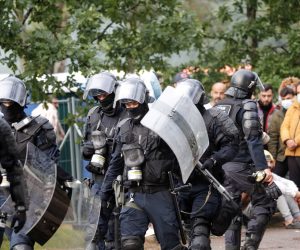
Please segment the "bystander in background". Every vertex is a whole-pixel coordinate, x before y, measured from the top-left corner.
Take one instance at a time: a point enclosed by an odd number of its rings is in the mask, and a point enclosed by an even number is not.
[[[258,107],[258,114],[262,124],[264,133],[265,132],[267,132],[269,124],[270,121],[274,111],[275,111],[276,107],[276,106],[273,102],[273,97],[274,95],[273,88],[272,86],[268,84],[264,84],[264,90],[259,92]]]
[[[43,103],[39,104],[32,112],[31,115],[33,116],[37,116],[39,115],[44,117],[47,118],[54,128],[54,129],[56,136],[56,144],[60,144],[64,138],[65,134],[64,129],[63,129],[59,119],[59,115],[58,111],[59,103],[58,99],[55,97],[51,97],[51,102]]]
[[[212,108],[217,102],[223,99],[224,99],[225,95],[224,94],[226,90],[226,86],[225,84],[221,82],[218,82],[213,84],[211,89],[210,94],[211,97],[210,102],[204,105],[205,108],[208,109]]]
[[[293,103],[288,109],[285,116],[280,130],[281,138],[282,142],[286,145],[285,154],[287,158],[288,163],[289,173],[290,180],[294,181],[299,190],[300,187],[300,124],[300,83],[296,87],[297,94],[297,98]]]
[[[275,160],[275,167],[273,172],[282,177],[285,177],[288,171],[288,163],[286,158],[285,153],[286,146],[282,142],[280,138],[280,128],[287,110],[292,104],[294,100],[295,94],[292,88],[286,87],[280,91],[281,102],[280,100],[280,109],[276,109],[273,114],[270,122],[268,130],[268,134],[270,138],[268,145],[268,149],[270,153],[271,153]]]

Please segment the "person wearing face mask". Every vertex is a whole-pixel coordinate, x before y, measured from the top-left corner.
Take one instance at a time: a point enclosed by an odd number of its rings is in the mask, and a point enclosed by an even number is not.
[[[139,250],[144,249],[145,234],[148,228],[150,222],[153,224],[157,238],[160,244],[162,250],[178,250],[187,249],[180,243],[179,232],[179,226],[177,221],[175,209],[169,189],[170,187],[168,172],[172,171],[173,174],[180,171],[178,162],[175,155],[165,141],[152,131],[141,124],[142,119],[148,111],[149,94],[143,81],[137,77],[129,77],[122,81],[116,92],[115,101],[119,101],[125,105],[129,118],[121,121],[118,126],[118,132],[115,140],[115,144],[108,170],[101,188],[101,201],[105,202],[113,191],[112,184],[118,176],[123,176],[123,187],[125,190],[125,201],[122,207],[120,217],[121,249],[126,250]]]
[[[286,147],[285,151],[285,155],[287,158],[289,172],[289,176],[292,181],[294,181],[298,188],[300,188],[300,84],[299,82],[296,89],[297,91],[297,95],[296,99],[288,109],[284,118],[280,131],[282,141]]]
[[[287,110],[292,104],[294,100],[295,94],[293,90],[289,87],[285,87],[280,91],[281,103],[281,109],[275,110],[269,125],[268,134],[270,138],[268,145],[269,152],[272,154],[275,160],[275,167],[273,172],[282,177],[286,175],[288,171],[288,163],[286,157],[284,153],[286,146],[282,142],[280,138],[280,128]]]
[[[114,75],[108,72],[103,72],[93,75],[88,82],[83,97],[85,99],[89,96],[94,98],[98,105],[97,105],[89,110],[84,128],[82,147],[82,155],[84,159],[90,161],[86,168],[92,175],[92,180],[90,180],[93,184],[91,188],[91,193],[93,197],[98,197],[102,183],[109,164],[113,145],[113,139],[115,135],[116,125],[125,115],[124,109],[117,102],[114,106],[115,91],[118,85],[117,80]],[[86,249],[103,250],[113,249],[114,245],[114,225],[113,220],[111,220],[114,207],[114,198],[112,194],[106,201],[101,203],[100,217],[97,211],[91,209],[89,216],[89,221],[90,225],[94,225],[98,224],[96,234],[94,235],[94,227],[89,225],[86,229],[86,237],[87,245]],[[98,223],[96,220],[99,218]]]

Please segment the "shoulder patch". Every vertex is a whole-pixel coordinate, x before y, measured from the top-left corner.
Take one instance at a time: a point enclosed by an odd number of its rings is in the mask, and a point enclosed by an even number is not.
[[[232,107],[231,105],[222,104],[220,105],[214,106],[224,112],[225,112],[228,116],[230,112]]]

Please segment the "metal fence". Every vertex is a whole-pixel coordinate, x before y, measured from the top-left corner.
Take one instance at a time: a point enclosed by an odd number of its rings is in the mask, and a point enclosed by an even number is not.
[[[65,131],[65,136],[63,140],[59,146],[61,152],[60,161],[60,166],[68,172],[74,177],[78,179],[78,180],[82,180],[82,174],[83,170],[82,163],[82,159],[80,150],[80,146],[79,142],[82,137],[82,133],[80,128],[75,124],[71,126],[67,126],[64,121],[64,118],[71,114],[76,115],[76,107],[80,106],[79,100],[74,97],[70,97],[66,99],[59,100],[59,116],[62,126]]]

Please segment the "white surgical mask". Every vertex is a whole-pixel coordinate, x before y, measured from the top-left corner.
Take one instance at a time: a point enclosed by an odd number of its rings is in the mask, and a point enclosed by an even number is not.
[[[297,95],[297,100],[300,104],[300,93],[298,94]]]
[[[285,99],[287,100],[282,100],[281,103],[282,107],[287,110],[292,104],[294,102],[290,99]]]

